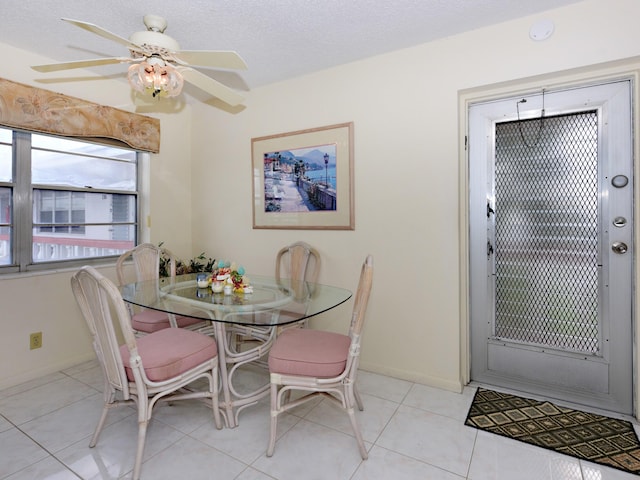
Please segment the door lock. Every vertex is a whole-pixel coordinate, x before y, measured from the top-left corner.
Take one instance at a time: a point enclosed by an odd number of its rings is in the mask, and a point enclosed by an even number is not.
[[[627,244],[626,243],[617,241],[613,243],[611,249],[612,247],[613,252],[619,254],[623,254],[627,252],[628,248]]]
[[[624,175],[616,175],[612,180],[612,185],[617,188],[621,188],[626,187],[629,181],[628,177]]]

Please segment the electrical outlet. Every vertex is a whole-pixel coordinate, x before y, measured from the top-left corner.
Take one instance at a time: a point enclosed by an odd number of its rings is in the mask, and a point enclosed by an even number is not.
[[[31,350],[39,348],[43,347],[42,346],[42,332],[38,332],[30,334],[30,348]]]

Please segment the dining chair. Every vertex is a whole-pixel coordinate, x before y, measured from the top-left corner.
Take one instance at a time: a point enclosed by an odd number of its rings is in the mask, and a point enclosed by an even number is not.
[[[160,401],[169,402],[187,399],[204,398],[211,402],[214,422],[218,429],[222,428],[218,399],[218,353],[216,341],[205,334],[178,328],[163,329],[137,338],[130,324],[129,312],[115,284],[92,267],[86,265],[73,275],[71,282],[72,290],[92,336],[93,346],[104,376],[103,411],[89,444],[91,448],[95,446],[110,408],[133,405],[137,408],[138,426],[138,436],[133,473],[133,480],[139,479],[147,429],[155,405]],[[204,390],[185,389],[188,385],[199,379],[204,379],[207,386]],[[120,346],[118,338],[125,340]]]
[[[143,281],[159,279],[160,273],[160,261],[163,256],[167,259],[169,274],[172,278],[176,276],[176,258],[168,249],[148,243],[143,243],[120,255],[116,262],[116,272],[118,281],[121,286],[127,283],[128,261],[131,260],[135,271],[135,281]],[[175,316],[157,310],[147,309],[140,309],[128,304],[131,315],[132,328],[140,335],[151,333],[165,328],[174,327],[186,328],[195,330],[209,325],[199,319],[183,316]]]
[[[280,282],[282,276],[297,281],[306,281],[314,283],[317,281],[320,265],[320,255],[317,250],[310,245],[302,241],[298,241],[284,247],[277,252],[276,257],[275,273],[276,281]]]
[[[276,339],[269,353],[268,360],[270,375],[270,411],[271,415],[270,436],[266,456],[272,456],[275,448],[278,416],[318,396],[322,397],[341,408],[348,414],[357,442],[362,459],[368,459],[368,454],[355,416],[354,405],[360,410],[364,408],[361,398],[356,388],[356,377],[358,368],[363,326],[372,284],[373,270],[373,257],[369,254],[363,263],[353,307],[348,335],[318,330],[297,328],[284,330]],[[303,391],[303,396],[292,400],[291,391]]]
[[[275,275],[276,283],[280,285],[284,283],[283,279],[290,279],[286,286],[297,296],[299,291],[307,295],[308,291],[305,287],[307,282],[315,283],[319,274],[320,262],[320,255],[316,249],[304,242],[298,241],[282,248],[276,253],[275,268]],[[272,329],[268,327],[255,326],[249,332],[246,328],[230,328],[229,333],[236,339],[232,343],[236,352],[240,352],[246,345],[251,344],[261,343],[261,339]],[[279,329],[307,326],[307,319]],[[255,362],[259,365],[264,362]],[[266,367],[266,362],[262,365]]]
[[[296,297],[299,298],[310,295],[312,293],[307,286],[316,282],[319,274],[321,259],[319,252],[310,245],[301,241],[299,241],[286,246],[279,250],[276,256],[275,276],[278,283],[281,283],[283,277],[291,279],[290,287]],[[308,320],[302,321],[283,328],[284,329],[294,327],[308,327]]]

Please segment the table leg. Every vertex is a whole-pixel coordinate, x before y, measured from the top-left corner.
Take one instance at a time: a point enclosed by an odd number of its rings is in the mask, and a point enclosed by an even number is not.
[[[213,321],[218,348],[219,369],[221,380],[221,393],[220,408],[227,426],[232,429],[238,425],[238,416],[240,411],[249,406],[254,405],[262,398],[269,394],[269,382],[256,390],[246,394],[237,392],[233,384],[233,376],[242,365],[249,364],[266,356],[276,338],[276,327],[265,328],[261,330],[240,327],[246,335],[252,335],[260,342],[258,346],[239,352],[231,348],[230,344],[234,340],[227,330],[226,322]]]
[[[222,401],[220,401],[220,408],[228,428],[235,428],[237,424],[233,410],[233,406],[230,389],[226,355],[227,347],[226,329],[224,322],[213,322],[218,349],[219,369],[221,384],[221,389]]]

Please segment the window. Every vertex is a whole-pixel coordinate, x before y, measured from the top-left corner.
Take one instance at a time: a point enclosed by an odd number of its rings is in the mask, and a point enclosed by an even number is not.
[[[0,128],[0,272],[13,272],[58,267],[64,262],[88,263],[87,260],[119,255],[135,245],[138,232],[138,158],[141,154],[133,150],[95,143]]]
[[[78,223],[85,221],[85,194],[81,192],[51,191],[44,190],[39,192],[39,198],[36,202],[35,209],[39,218],[39,222],[46,225],[38,227],[38,233],[70,233],[85,234],[85,229],[84,225],[72,225],[54,226],[45,224],[65,224],[69,222]]]

